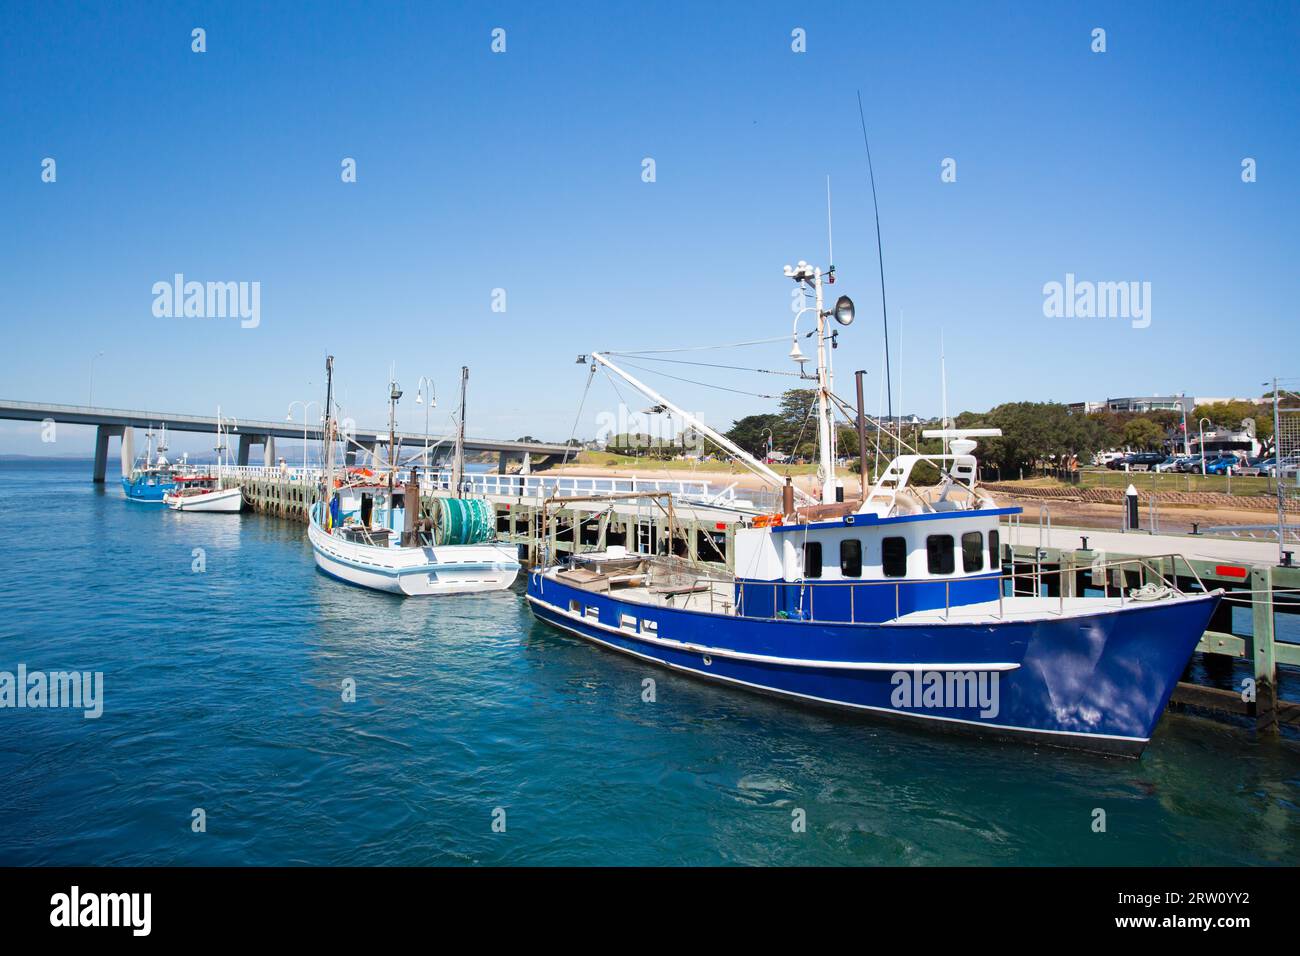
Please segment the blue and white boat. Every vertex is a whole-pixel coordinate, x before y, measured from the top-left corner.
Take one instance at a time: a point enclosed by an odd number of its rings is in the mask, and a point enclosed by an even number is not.
[[[121,478],[125,496],[130,501],[153,504],[163,504],[166,496],[176,488],[175,468],[166,457],[166,431],[164,426],[155,454],[153,443],[154,437],[152,430],[146,431],[146,448],[144,456],[135,463],[130,474]]]
[[[1025,596],[1003,576],[999,522],[1021,509],[1000,507],[977,485],[976,439],[998,431],[942,429],[925,433],[943,440],[943,454],[898,453],[859,500],[846,502],[835,474],[829,407],[835,399],[827,356],[828,317],[852,321],[852,303],[843,296],[833,311],[822,311],[821,270],[802,263],[785,273],[816,295],[821,499],[799,506],[787,479],[781,514],[758,517],[734,532],[733,573],[721,574],[660,553],[632,553],[618,546],[557,561],[528,575],[527,599],[536,618],[583,639],[687,674],[800,702],[895,718],[917,725],[1135,756],[1143,751],[1219,600],[1220,592],[1182,593],[1167,575],[1177,558],[1094,567],[1090,574],[1107,582],[1107,596],[1042,596],[1040,587]],[[591,356],[757,471],[781,479],[734,444],[620,369],[602,352]],[[942,477],[936,488],[916,488],[908,482],[922,460],[937,465]]]

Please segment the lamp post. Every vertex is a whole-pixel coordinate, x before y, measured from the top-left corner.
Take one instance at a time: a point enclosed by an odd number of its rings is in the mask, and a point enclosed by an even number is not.
[[[294,401],[289,404],[286,421],[292,422],[292,412],[295,405],[303,405],[304,422],[303,420],[303,458],[304,478],[308,466],[307,455],[307,437],[308,419],[307,415],[309,407],[313,405],[320,409],[320,402],[314,401]]]
[[[94,379],[95,363],[98,358],[104,355],[104,351],[98,351],[90,360],[89,389],[89,400],[88,404],[93,407],[93,399]]]
[[[1184,440],[1184,455],[1190,455],[1190,437],[1187,426],[1187,406],[1185,392],[1180,397],[1180,407],[1182,415],[1182,428]]]
[[[1198,440],[1202,469],[1202,475],[1206,476],[1206,468],[1203,425],[1210,420],[1205,417],[1201,417],[1198,423]]]
[[[436,391],[433,379],[421,375],[417,387],[417,395],[415,400],[417,405],[425,405],[425,436],[423,460],[423,464],[426,471],[430,468],[428,458],[430,449],[429,442],[429,411],[436,406]],[[425,403],[423,397],[423,388],[427,384],[430,391],[429,402]]]

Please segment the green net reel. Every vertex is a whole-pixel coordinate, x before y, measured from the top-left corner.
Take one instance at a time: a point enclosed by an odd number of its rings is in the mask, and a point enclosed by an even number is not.
[[[482,499],[437,498],[436,502],[434,540],[436,545],[460,545],[481,543],[492,540],[495,536],[495,513],[491,504]]]

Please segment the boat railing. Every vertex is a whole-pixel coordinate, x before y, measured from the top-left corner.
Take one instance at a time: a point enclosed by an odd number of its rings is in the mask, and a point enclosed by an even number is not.
[[[1085,573],[1103,578],[1103,587],[1107,594],[1115,588],[1121,608],[1134,601],[1125,573],[1114,583],[1115,571],[1137,573],[1143,582],[1165,587],[1180,597],[1186,593],[1178,585],[1180,561],[1186,573],[1180,576],[1194,580],[1200,593],[1207,590],[1196,568],[1181,553],[1141,556],[1096,563],[1086,568],[1059,568],[1054,570],[1012,571],[989,577],[919,581],[821,580],[800,579],[793,581],[755,582],[737,582],[732,578],[698,574],[692,578],[690,591],[699,592],[706,584],[710,595],[710,611],[714,610],[714,597],[717,583],[733,588],[739,583],[735,600],[735,614],[745,618],[744,600],[747,592],[768,586],[772,588],[772,614],[758,616],[762,619],[783,619],[782,613],[775,610],[779,605],[781,588],[799,587],[801,603],[805,587],[808,600],[807,613],[793,619],[819,623],[856,623],[856,591],[863,587],[893,587],[896,619],[903,614],[901,597],[903,588],[944,584],[943,619],[948,620],[954,607],[964,606],[972,602],[952,603],[952,586],[970,580],[996,580],[998,593],[998,620],[1006,620],[1005,598],[1007,581],[1011,583],[1011,596],[1031,596],[1017,593],[1017,588],[1027,581],[1039,598],[1045,578],[1063,576],[1058,588],[1056,613],[1064,617],[1066,594],[1063,575]],[[817,617],[815,602],[818,589],[849,586],[849,615],[847,621],[842,617]],[[874,617],[862,623],[878,623],[878,618]]]

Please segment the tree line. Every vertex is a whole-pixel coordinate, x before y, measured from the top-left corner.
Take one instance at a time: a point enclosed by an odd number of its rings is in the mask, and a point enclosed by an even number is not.
[[[984,412],[963,412],[954,418],[955,428],[1000,428],[1004,435],[980,440],[981,463],[1009,473],[1050,461],[1087,463],[1095,453],[1106,449],[1161,450],[1172,442],[1176,451],[1183,445],[1183,416],[1179,411],[1075,413],[1064,404],[1048,402],[1007,402]],[[815,421],[816,390],[794,389],[784,392],[777,411],[746,416],[734,422],[726,437],[760,459],[771,449],[794,457],[812,460],[816,454],[817,431]],[[1256,434],[1267,450],[1273,433],[1272,405],[1257,405],[1247,402],[1226,402],[1197,406],[1187,417],[1187,428],[1195,436],[1198,422],[1204,416],[1217,428],[1239,429],[1244,420],[1253,420]],[[850,425],[837,427],[838,455],[856,458],[858,438]],[[923,453],[939,452],[941,441],[920,439],[921,427],[903,426],[904,439]]]

